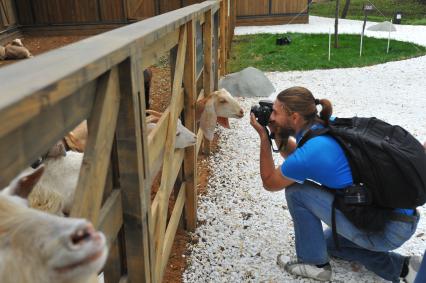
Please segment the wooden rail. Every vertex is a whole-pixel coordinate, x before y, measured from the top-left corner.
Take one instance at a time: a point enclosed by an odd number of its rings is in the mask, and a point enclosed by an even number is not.
[[[185,227],[191,231],[195,230],[197,217],[197,158],[202,136],[195,119],[195,104],[199,96],[197,92],[196,58],[196,20],[203,23],[204,62],[202,94],[211,92],[217,84],[218,74],[225,74],[225,67],[231,20],[226,11],[229,0],[203,2],[108,32],[1,69],[0,118],[2,122],[0,128],[0,187],[4,187],[18,174],[82,121],[87,119],[89,134],[72,209],[71,216],[87,218],[106,235],[111,250],[104,270],[106,282],[161,282],[168,260],[178,225],[184,214]],[[173,78],[171,103],[148,137],[145,116],[143,70],[154,63],[163,55],[177,47]],[[199,138],[196,146],[178,150],[174,149],[177,120],[181,115],[185,126],[196,133]],[[169,198],[180,171],[184,178],[177,186],[179,190],[171,218],[167,219]],[[161,185],[151,204],[151,186],[154,178],[162,168]],[[220,14],[220,24],[216,33],[212,23],[216,13]],[[219,35],[217,48],[213,45],[215,34]]]

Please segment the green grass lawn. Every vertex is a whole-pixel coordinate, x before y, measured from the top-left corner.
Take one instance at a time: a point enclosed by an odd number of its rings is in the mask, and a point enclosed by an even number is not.
[[[416,0],[370,0],[379,11],[375,10],[368,15],[368,20],[373,21],[381,21],[393,19],[395,12],[402,12],[403,14],[401,24],[426,25],[426,4],[422,4]],[[309,15],[314,15],[334,18],[336,0],[331,0],[331,1],[320,3],[311,3],[309,10]],[[350,7],[347,16],[348,19],[364,19],[364,15],[362,11],[363,4],[369,2],[366,0],[351,0]],[[340,0],[340,10],[339,17],[341,12],[345,3],[345,0]]]
[[[323,69],[353,67],[367,66],[386,62],[405,59],[420,56],[426,54],[426,48],[418,45],[399,41],[391,40],[389,54],[386,54],[387,40],[364,37],[363,57],[359,56],[360,35],[339,35],[339,49],[331,48],[331,61],[328,61],[328,34],[310,34],[288,33],[292,40],[292,44],[282,46],[276,45],[276,38],[280,35],[268,34],[263,34],[236,36],[234,38],[232,46],[231,58],[228,62],[230,72],[237,72],[249,66],[255,67],[264,71],[281,71],[300,70]]]

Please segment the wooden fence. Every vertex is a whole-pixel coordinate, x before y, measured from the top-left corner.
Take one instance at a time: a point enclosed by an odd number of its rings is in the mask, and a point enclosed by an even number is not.
[[[237,21],[236,25],[268,25],[275,24],[298,23],[308,23],[309,18],[308,15],[308,8],[309,0],[255,0],[257,1],[249,0],[236,0]]]
[[[0,98],[0,152],[0,187],[4,187],[14,177],[82,121],[87,119],[89,133],[71,216],[87,218],[106,235],[111,250],[104,271],[106,282],[161,282],[179,222],[183,213],[186,228],[191,231],[195,230],[197,217],[197,156],[201,143],[202,132],[197,130],[195,118],[195,102],[205,93],[210,93],[217,85],[218,75],[224,73],[227,34],[231,20],[227,13],[228,0],[216,1],[207,1],[129,25],[0,69],[0,80],[2,87]],[[148,137],[145,117],[143,70],[154,63],[163,55],[176,49],[171,101],[154,131]],[[197,145],[184,149],[174,149],[177,118],[183,116],[184,126],[199,134]],[[196,57],[197,23],[202,25],[203,58],[202,87],[201,94],[197,93]],[[180,170],[183,177],[171,217],[167,222],[167,207],[170,195]],[[163,163],[160,188],[151,204],[151,183],[161,167]]]

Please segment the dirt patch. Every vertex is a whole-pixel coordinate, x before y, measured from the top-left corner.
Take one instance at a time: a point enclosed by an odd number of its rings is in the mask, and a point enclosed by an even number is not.
[[[182,282],[182,275],[187,266],[187,257],[190,255],[187,248],[187,244],[196,242],[196,239],[190,237],[188,233],[180,226],[176,235],[163,280],[163,282],[175,283]],[[150,108],[154,110],[163,112],[168,107],[171,97],[170,68],[167,63],[163,62],[157,66],[150,67],[153,74],[152,85],[150,93]],[[26,36],[22,38],[24,44],[35,57],[47,51],[59,48],[81,40],[89,36]],[[210,173],[207,160],[208,156],[200,154],[198,160],[197,166],[198,180],[197,189],[198,195],[204,194],[206,191],[207,184]],[[152,189],[151,199],[153,199],[160,183],[160,176],[157,176]],[[216,135],[211,145],[211,152],[212,154],[218,149],[218,138]],[[170,198],[169,207],[169,217],[174,205],[174,200],[175,193],[172,193]],[[6,61],[0,61],[0,67],[15,63],[21,60],[8,60]]]

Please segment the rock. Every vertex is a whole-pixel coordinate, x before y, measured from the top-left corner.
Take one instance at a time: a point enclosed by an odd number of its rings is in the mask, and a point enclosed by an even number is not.
[[[263,72],[253,67],[249,67],[239,72],[230,74],[221,79],[219,83],[219,88],[224,88],[234,96],[243,97],[267,97],[271,94],[275,92],[275,88],[270,81]]]

